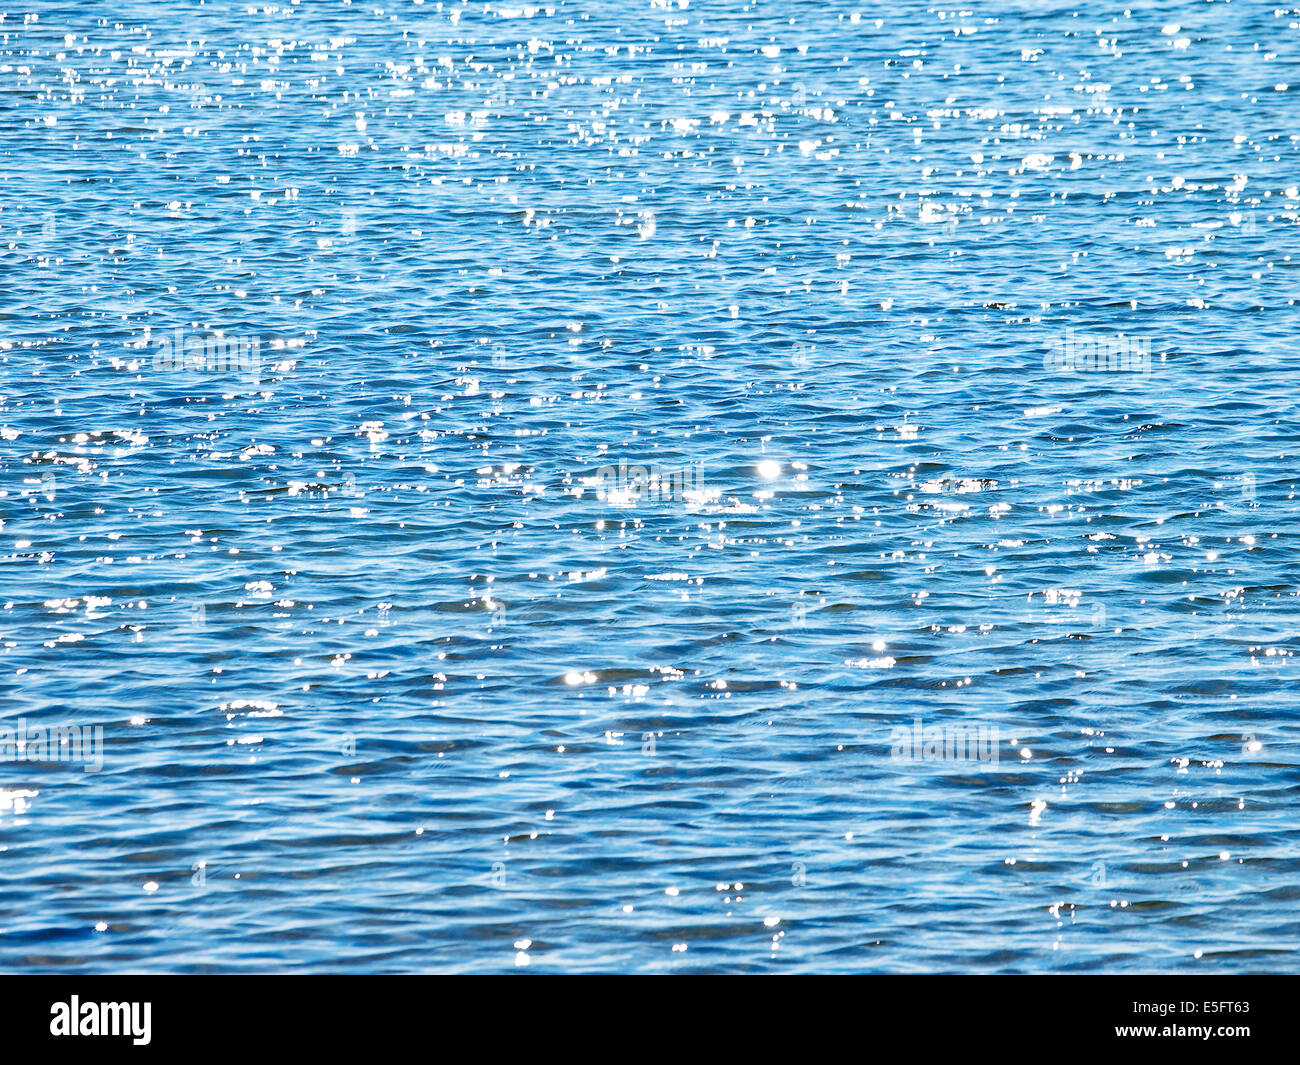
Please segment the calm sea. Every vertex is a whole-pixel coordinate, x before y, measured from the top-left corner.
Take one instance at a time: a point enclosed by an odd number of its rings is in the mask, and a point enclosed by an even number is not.
[[[1262,1],[1107,5],[557,0],[214,3],[26,4],[0,18],[0,969],[11,971],[1029,972],[1294,970],[1300,932],[1300,528],[1297,477],[1300,14]]]

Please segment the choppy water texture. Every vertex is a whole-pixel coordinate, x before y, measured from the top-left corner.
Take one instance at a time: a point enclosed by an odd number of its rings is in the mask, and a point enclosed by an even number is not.
[[[1300,919],[1297,799],[1297,262],[1300,14],[1265,2],[1132,4],[1129,11],[1011,2],[951,9],[915,3],[511,3],[41,4],[0,21],[0,725],[16,731],[0,769],[0,963],[6,970],[345,971],[1271,971],[1293,969]],[[1116,340],[1125,370],[1062,369],[1091,339]],[[251,345],[214,360],[193,347],[217,334]],[[39,731],[57,723],[87,729],[42,752]],[[974,729],[975,751],[943,749],[958,726]],[[74,748],[100,728],[102,768]]]

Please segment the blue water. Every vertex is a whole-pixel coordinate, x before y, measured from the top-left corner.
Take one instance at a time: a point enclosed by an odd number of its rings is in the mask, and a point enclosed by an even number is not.
[[[217,3],[28,4],[0,20],[0,964],[5,971],[1293,971],[1300,937],[1297,427],[1300,17],[1271,3],[971,4],[800,2]]]

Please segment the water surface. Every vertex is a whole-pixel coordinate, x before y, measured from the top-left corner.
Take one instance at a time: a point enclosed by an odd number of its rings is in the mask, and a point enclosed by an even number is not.
[[[0,962],[5,971],[1039,972],[1293,970],[1300,924],[1297,651],[1297,138],[1297,13],[1260,2],[1073,7],[1060,4],[644,3],[216,3],[30,4],[0,20],[0,742]],[[31,730],[71,726],[52,750]]]

